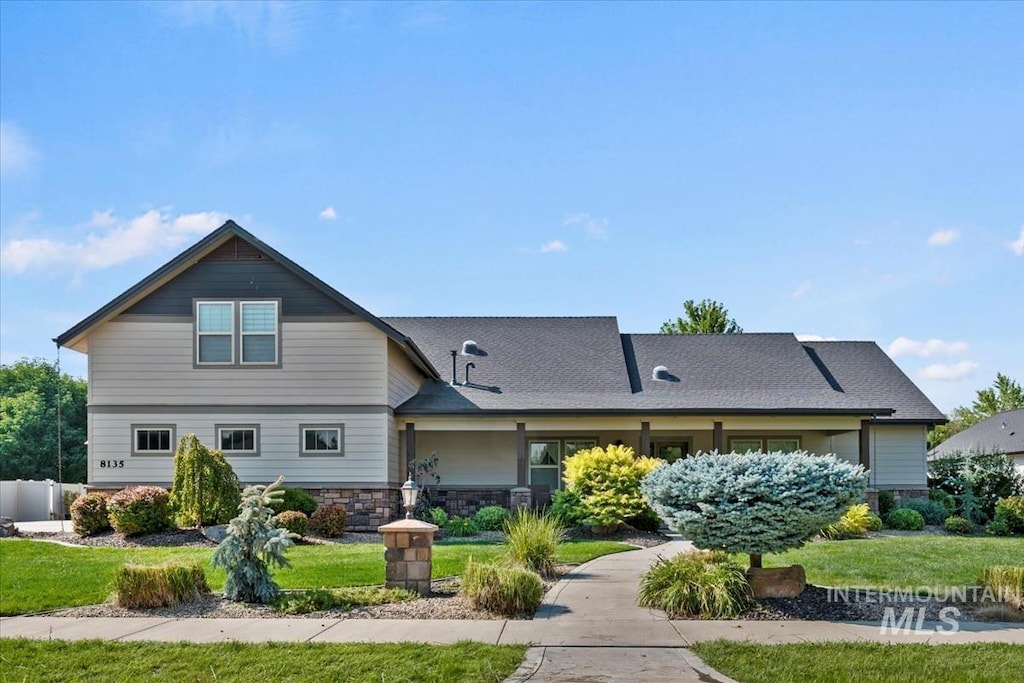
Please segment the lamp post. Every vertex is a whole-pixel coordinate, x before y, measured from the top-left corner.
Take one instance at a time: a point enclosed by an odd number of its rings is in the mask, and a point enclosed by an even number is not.
[[[412,513],[417,503],[418,496],[420,491],[418,484],[410,478],[400,488],[403,501],[403,505],[406,511],[406,519],[412,519]]]

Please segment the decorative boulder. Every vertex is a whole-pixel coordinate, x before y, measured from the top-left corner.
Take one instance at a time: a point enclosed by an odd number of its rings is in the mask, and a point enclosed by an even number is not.
[[[788,567],[776,568],[748,568],[746,575],[755,599],[772,598],[796,598],[804,591],[806,584],[806,576],[804,568],[800,565],[793,565]]]
[[[0,538],[17,536],[18,532],[15,526],[12,518],[6,517],[0,517]]]

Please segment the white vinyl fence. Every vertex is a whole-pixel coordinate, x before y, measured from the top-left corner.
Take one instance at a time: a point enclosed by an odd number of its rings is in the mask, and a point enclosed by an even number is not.
[[[84,490],[84,485],[54,482],[53,480],[37,481],[31,480],[0,481],[0,516],[12,518],[15,522],[58,520],[64,517],[63,492],[71,491],[78,495]]]

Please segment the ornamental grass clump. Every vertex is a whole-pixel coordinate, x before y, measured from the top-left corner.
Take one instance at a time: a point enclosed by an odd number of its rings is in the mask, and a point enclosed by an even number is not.
[[[508,556],[512,562],[546,577],[553,577],[555,573],[555,555],[564,538],[564,531],[558,520],[551,516],[536,513],[521,507],[509,519],[506,524],[507,546]]]
[[[114,585],[117,604],[125,608],[148,608],[174,606],[184,603],[196,602],[210,591],[203,569],[197,564],[169,563],[157,566],[146,566],[131,564],[122,565],[115,574]]]
[[[179,525],[187,527],[194,527],[226,523],[237,511],[240,500],[240,483],[235,473],[220,451],[207,448],[194,434],[187,434],[180,438],[174,457],[174,478],[171,494],[171,502]]]
[[[980,584],[992,590],[998,599],[1019,610],[1024,610],[1024,567],[1010,566],[989,566],[983,568],[980,578]]]
[[[609,445],[605,448],[597,447],[580,451],[565,459],[563,479],[567,490],[578,496],[587,523],[610,531],[622,526],[627,518],[637,517],[649,508],[641,491],[641,480],[664,463],[660,460],[644,456],[636,457],[632,448],[625,446]]]
[[[71,516],[73,531],[80,536],[88,536],[102,533],[111,529],[107,507],[109,496],[102,493],[87,493],[75,499],[71,506]]]
[[[651,506],[669,525],[701,549],[749,553],[752,567],[760,567],[762,553],[777,553],[800,547],[823,528],[838,521],[848,508],[863,498],[867,484],[867,474],[860,465],[854,465],[833,456],[819,456],[801,452],[790,453],[722,454],[699,454],[656,469],[644,479],[641,488]]]
[[[872,524],[872,515],[868,504],[862,503],[850,507],[837,522],[823,528],[820,532],[822,536],[831,540],[864,536]]]
[[[474,607],[510,617],[534,613],[541,602],[544,590],[543,582],[538,574],[522,567],[498,563],[476,563],[471,556],[466,564],[462,578],[460,590]]]
[[[107,510],[111,526],[119,533],[125,536],[129,536],[161,532],[174,528],[169,492],[161,487],[149,486],[134,486],[117,491],[107,502]]]
[[[730,559],[729,554],[713,551],[697,551],[680,554],[668,559],[659,556],[654,564],[641,578],[637,601],[639,606],[663,610],[672,619],[691,617],[710,619],[737,617],[753,604],[751,591],[742,566]]]
[[[216,549],[211,560],[213,566],[226,570],[227,574],[224,590],[225,596],[232,601],[267,604],[279,595],[280,587],[272,579],[270,568],[291,566],[284,553],[293,543],[293,535],[285,529],[276,527],[271,503],[280,497],[279,486],[284,477],[280,477],[270,486],[249,486],[244,489],[238,516],[231,520],[226,536]]]

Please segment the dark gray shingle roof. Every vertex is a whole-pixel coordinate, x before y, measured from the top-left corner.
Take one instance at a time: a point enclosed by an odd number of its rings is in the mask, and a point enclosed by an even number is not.
[[[1007,454],[1024,454],[1024,408],[1003,412],[980,422],[965,430],[954,435],[929,452],[930,456],[942,456],[961,451],[990,452],[1000,451]]]

